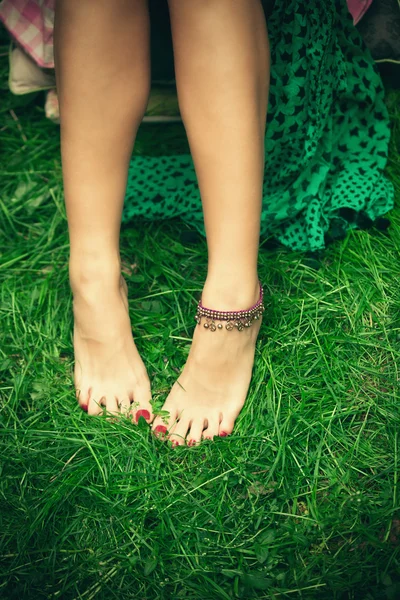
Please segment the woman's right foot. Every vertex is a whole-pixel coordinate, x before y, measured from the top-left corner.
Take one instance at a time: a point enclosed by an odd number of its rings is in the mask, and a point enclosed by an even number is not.
[[[133,339],[128,309],[127,286],[120,272],[119,266],[110,268],[103,262],[100,268],[87,268],[70,266],[70,277],[73,294],[75,367],[74,376],[77,397],[80,405],[90,415],[102,414],[104,407],[108,413],[115,414],[122,413],[132,417],[136,423],[141,415],[150,423],[153,419],[150,382],[144,365]]]

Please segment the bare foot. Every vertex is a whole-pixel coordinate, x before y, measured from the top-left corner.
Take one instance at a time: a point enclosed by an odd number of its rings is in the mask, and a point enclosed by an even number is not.
[[[167,429],[167,436],[174,445],[183,444],[194,445],[202,439],[211,439],[215,436],[225,436],[231,434],[236,419],[244,404],[251,379],[256,341],[262,320],[255,320],[251,326],[240,331],[235,328],[229,332],[225,327],[214,331],[204,328],[203,323],[195,327],[192,344],[187,361],[180,376],[173,386],[163,408],[169,415],[168,423],[164,423],[159,416],[154,420],[153,431],[160,435]],[[225,292],[216,291],[206,284],[202,295],[203,305],[220,310],[244,310],[255,304],[259,297],[258,283],[250,287],[250,293],[243,289],[234,291],[227,296]]]
[[[71,286],[73,291],[75,368],[74,373],[75,385],[80,406],[92,416],[103,412],[103,406],[111,414],[125,413],[137,421],[141,415],[150,423],[153,418],[150,402],[151,396],[150,384],[145,367],[134,343],[128,309],[127,286],[119,270],[109,269],[105,265],[99,274],[93,269],[89,276],[87,271],[82,275],[83,267],[76,268],[70,267]]]

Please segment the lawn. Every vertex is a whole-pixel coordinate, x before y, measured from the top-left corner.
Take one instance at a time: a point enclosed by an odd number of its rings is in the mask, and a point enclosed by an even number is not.
[[[327,248],[319,269],[306,255],[281,248],[261,248],[260,275],[265,285],[267,308],[257,348],[254,375],[248,399],[231,437],[191,447],[172,448],[151,436],[147,424],[134,425],[126,419],[90,418],[77,407],[72,385],[71,300],[68,281],[68,239],[62,191],[58,127],[43,117],[43,97],[13,97],[7,90],[7,46],[2,46],[0,62],[1,103],[0,276],[0,395],[0,503],[0,597],[7,599],[190,599],[271,598],[395,600],[400,597],[399,399],[400,337],[400,93],[388,90],[387,99],[393,125],[388,173],[396,187],[396,204],[388,231],[354,230]],[[205,241],[187,234],[188,228],[178,221],[159,223],[140,222],[123,228],[122,251],[130,294],[130,311],[137,343],[152,378],[155,398],[162,402],[184,362],[190,345],[194,311],[206,270]],[[161,151],[171,138],[186,152],[185,131],[181,125],[142,125],[134,152]]]

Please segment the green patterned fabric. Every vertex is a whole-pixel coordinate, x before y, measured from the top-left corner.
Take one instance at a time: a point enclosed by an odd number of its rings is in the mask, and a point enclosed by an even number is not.
[[[345,0],[309,0],[276,0],[268,21],[272,57],[270,98],[267,124],[261,233],[294,250],[314,252],[325,248],[332,240],[343,237],[349,229],[370,226],[394,207],[393,188],[382,172],[386,164],[390,131],[382,84],[376,67],[349,15]],[[131,161],[123,217],[123,223],[139,215],[148,219],[163,219],[179,216],[204,234],[201,202],[194,167],[190,154],[169,156],[134,156]]]

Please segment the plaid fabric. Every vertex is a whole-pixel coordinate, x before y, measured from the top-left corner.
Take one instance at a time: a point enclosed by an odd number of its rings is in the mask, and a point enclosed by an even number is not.
[[[349,10],[353,17],[354,24],[357,24],[358,22],[364,15],[368,9],[372,2],[372,0],[347,0]]]
[[[11,34],[23,48],[35,61],[39,66],[49,68],[54,68],[53,45],[53,34],[54,10],[55,0],[3,0],[0,4],[0,19]]]

